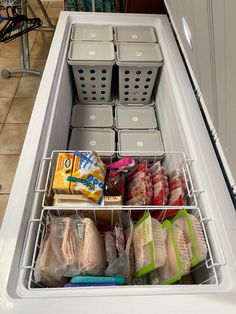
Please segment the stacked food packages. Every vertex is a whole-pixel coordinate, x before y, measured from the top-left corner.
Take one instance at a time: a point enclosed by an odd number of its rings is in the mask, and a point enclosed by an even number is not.
[[[46,228],[46,233],[39,252],[35,267],[34,274],[35,281],[50,287],[92,286],[111,286],[123,284],[171,284],[177,282],[185,275],[190,273],[192,268],[207,258],[207,246],[200,223],[196,216],[192,215],[182,208],[170,221],[166,219],[162,224],[147,210],[138,221],[132,221],[132,211],[119,210],[113,226],[105,226],[97,222],[97,224],[82,211],[79,215],[61,217],[51,216]]]
[[[104,197],[121,197],[122,201],[129,206],[114,210],[110,208],[89,209],[83,208],[68,212],[62,209],[60,215],[47,215],[46,230],[37,258],[34,270],[34,280],[48,287],[61,287],[110,286],[128,284],[143,285],[170,284],[178,282],[185,276],[191,273],[192,268],[207,259],[207,246],[201,223],[194,212],[182,208],[186,202],[187,189],[185,180],[183,175],[178,167],[168,171],[163,167],[160,161],[149,166],[148,160],[135,165],[134,157],[126,157],[111,163],[104,163],[96,152],[82,152],[77,151],[70,153],[58,153],[52,188],[55,194],[82,196],[100,206]],[[162,206],[162,209],[157,209],[151,205]]]

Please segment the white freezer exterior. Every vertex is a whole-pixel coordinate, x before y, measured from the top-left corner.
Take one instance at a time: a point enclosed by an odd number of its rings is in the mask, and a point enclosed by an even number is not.
[[[236,213],[228,191],[190,83],[174,39],[167,17],[163,16],[127,14],[103,14],[62,12],[60,17],[36,100],[9,201],[0,235],[0,313],[23,314],[32,313],[39,314],[43,312],[57,314],[68,312],[73,313],[92,313],[96,314],[127,313],[134,311],[138,313],[211,313],[236,313],[236,247],[235,243],[236,231]],[[166,150],[183,150],[197,162],[197,176],[202,185],[198,188],[204,191],[201,197],[204,214],[214,220],[215,224],[211,221],[210,232],[216,249],[214,253],[216,262],[223,265],[219,271],[221,280],[219,286],[190,286],[122,287],[115,289],[49,289],[30,291],[25,288],[22,281],[24,270],[19,272],[20,260],[27,222],[31,218],[36,216],[42,196],[34,192],[35,184],[41,186],[40,182],[36,183],[37,172],[41,158],[47,156],[53,149],[66,148],[68,123],[70,118],[70,106],[72,99],[70,77],[66,61],[68,42],[68,32],[72,23],[98,23],[118,25],[127,24],[151,25],[156,27],[165,62],[156,101],[160,104],[168,103],[167,116],[160,112],[164,119],[159,122]],[[173,142],[168,131],[172,126],[176,126],[176,134],[181,135]],[[62,112],[64,120],[60,119]],[[68,107],[64,106],[69,103]]]

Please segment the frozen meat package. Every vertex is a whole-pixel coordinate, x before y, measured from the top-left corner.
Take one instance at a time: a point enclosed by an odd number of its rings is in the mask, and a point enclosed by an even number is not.
[[[103,275],[107,263],[106,260],[106,254],[105,249],[104,242],[94,222],[89,218],[84,218],[83,220],[84,230],[84,234],[82,243],[80,263],[80,273],[84,274],[95,275]]]
[[[207,255],[207,248],[206,243],[202,229],[199,221],[198,218],[191,214],[187,213],[186,209],[182,208],[178,213],[172,220],[173,226],[175,226],[179,228],[183,232],[191,260],[191,265],[192,267],[196,265],[200,262],[206,259]]]
[[[43,284],[49,287],[61,287],[65,285],[66,279],[63,275],[66,269],[63,259],[62,254],[57,255],[54,251],[52,244],[52,233],[55,226],[55,221],[51,221],[53,222],[48,223],[46,227],[46,232],[44,240],[40,249],[38,257],[35,265],[34,274],[35,281]],[[62,245],[62,239],[58,239],[58,245]]]
[[[161,267],[156,270],[155,273],[158,279],[160,284],[168,285],[176,282],[179,281],[184,273],[183,267],[182,266],[181,259],[176,241],[174,231],[171,223],[169,220],[165,220],[162,225],[164,229],[165,229],[167,233],[166,244],[166,249],[167,255],[165,264]]]
[[[112,239],[110,233],[105,235],[105,240],[107,255],[108,266],[105,271],[105,276],[123,276],[127,280],[131,278],[134,272],[134,259],[132,242],[133,230],[133,223],[130,216],[130,212],[121,211],[119,214],[119,218],[120,222],[115,226],[114,231],[114,235]]]
[[[132,172],[128,174],[126,178],[126,182],[128,187],[128,189],[126,197],[126,204],[129,205],[151,205],[153,201],[153,188],[151,174],[148,169],[147,166],[147,161],[144,161],[138,165]]]
[[[166,260],[166,245],[165,241],[166,237],[166,233],[162,227],[161,223],[157,220],[151,217],[150,213],[146,212],[143,216],[137,223],[134,228],[133,237],[133,244],[135,259],[135,276],[138,277],[150,272],[164,265]]]

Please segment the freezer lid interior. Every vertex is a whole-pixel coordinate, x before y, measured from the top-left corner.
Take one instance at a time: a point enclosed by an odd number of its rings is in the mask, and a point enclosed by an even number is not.
[[[226,156],[215,127],[212,114],[209,112],[210,108],[209,103],[209,98],[206,92],[201,89],[200,85],[200,80],[199,76],[198,69],[199,64],[196,65],[196,61],[193,56],[194,44],[194,33],[196,30],[194,26],[190,29],[189,24],[188,26],[189,19],[185,18],[185,14],[189,11],[184,7],[184,3],[180,1],[178,3],[172,0],[164,0],[169,16],[170,20],[176,36],[183,57],[191,79],[200,108],[203,113],[208,130],[211,136],[212,142],[227,184],[229,188],[230,193],[235,205],[236,205],[236,181],[234,176],[231,170]],[[209,32],[213,34],[213,27],[209,21],[208,25],[210,28]],[[203,56],[198,50],[198,60],[202,61]],[[211,64],[211,69],[213,72],[216,71],[216,66]],[[210,44],[210,50],[214,49],[212,41]]]

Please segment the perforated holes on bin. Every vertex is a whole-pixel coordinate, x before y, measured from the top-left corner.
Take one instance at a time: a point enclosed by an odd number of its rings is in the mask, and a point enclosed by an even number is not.
[[[155,82],[156,76],[158,69],[157,67],[143,66],[119,66],[119,99],[120,103],[133,103],[140,104],[138,103],[146,104],[150,103],[153,87]]]
[[[111,92],[112,70],[112,65],[93,65],[95,66],[89,65],[83,65],[73,66],[73,71],[77,92],[79,101],[83,103],[91,103],[89,102],[95,103],[110,102],[111,98]]]

